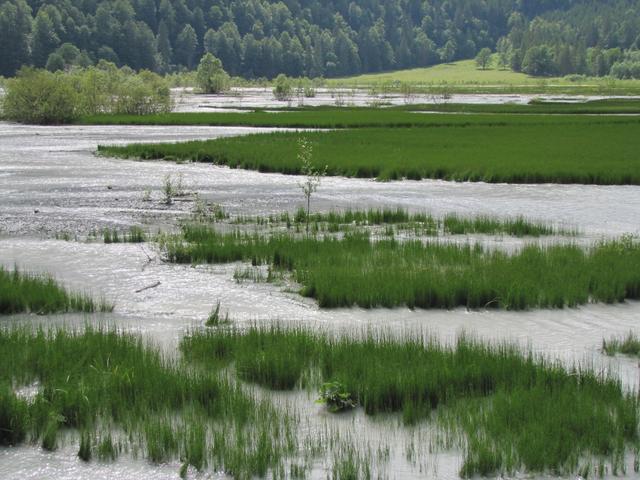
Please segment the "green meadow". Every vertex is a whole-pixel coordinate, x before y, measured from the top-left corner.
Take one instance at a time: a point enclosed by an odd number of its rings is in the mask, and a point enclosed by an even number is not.
[[[134,144],[126,146],[99,146],[98,152],[104,155],[151,160],[196,161],[247,169],[296,175],[302,173],[298,157],[297,139],[304,137],[312,144],[314,165],[327,166],[327,174],[385,180],[434,178],[446,180],[521,183],[566,183],[611,185],[640,184],[640,158],[637,154],[640,144],[640,120],[626,117],[586,117],[480,116],[450,116],[429,128],[373,128],[319,132],[282,132],[170,144]]]
[[[636,80],[614,80],[608,77],[604,78],[578,76],[556,77],[536,77],[506,69],[496,68],[497,62],[494,55],[492,64],[485,70],[479,69],[473,59],[440,64],[428,67],[367,74],[328,80],[327,84],[334,87],[369,88],[376,88],[382,91],[400,91],[410,86],[420,92],[473,93],[570,94],[578,95],[585,94],[631,95],[640,92],[640,82]]]
[[[174,263],[216,263],[249,262],[253,265],[268,265],[271,278],[288,277],[300,285],[300,294],[316,299],[320,307],[329,308],[358,306],[365,308],[406,306],[410,308],[496,308],[518,310],[533,308],[555,308],[572,307],[590,302],[612,303],[640,298],[640,246],[629,240],[614,241],[599,244],[588,249],[570,245],[543,247],[533,245],[524,247],[512,254],[471,244],[462,245],[416,240],[398,241],[393,238],[372,241],[367,233],[355,232],[338,237],[298,236],[291,234],[266,235],[243,233],[219,233],[209,226],[187,225],[182,236],[165,238],[161,244],[167,260]]]

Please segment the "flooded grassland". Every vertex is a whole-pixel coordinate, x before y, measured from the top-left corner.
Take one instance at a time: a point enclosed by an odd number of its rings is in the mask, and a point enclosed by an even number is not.
[[[113,312],[40,315],[24,313],[2,317],[3,325],[84,328],[88,323],[140,335],[171,359],[178,358],[184,338],[200,330],[218,302],[236,328],[274,324],[311,330],[323,335],[366,338],[371,332],[401,339],[432,339],[452,347],[462,334],[488,342],[509,342],[568,369],[580,364],[612,375],[621,382],[623,391],[637,390],[640,374],[636,360],[624,355],[607,356],[601,351],[602,341],[637,329],[640,302],[631,300],[611,305],[591,303],[572,308],[517,311],[488,309],[320,308],[314,299],[302,297],[291,283],[242,281],[237,273],[253,266],[247,261],[213,264],[170,264],[158,243],[103,243],[104,229],[126,232],[132,226],[140,227],[153,239],[157,233],[178,233],[180,222],[190,220],[199,204],[219,206],[229,217],[216,223],[221,229],[235,230],[234,218],[291,214],[304,204],[298,177],[229,168],[207,164],[115,159],[94,155],[97,145],[208,139],[274,130],[236,127],[79,127],[33,127],[4,123],[0,127],[0,266],[53,275],[64,287],[113,302]],[[577,234],[519,238],[505,234],[438,234],[438,242],[481,243],[489,248],[514,251],[527,244],[576,244],[586,246],[640,231],[640,189],[636,186],[493,184],[433,180],[380,182],[369,179],[326,177],[313,197],[312,210],[321,211],[391,207],[443,217],[453,213],[463,217],[483,215],[505,219],[524,218]],[[295,430],[296,446],[279,452],[283,459],[271,476],[293,477],[303,473],[309,478],[347,478],[370,476],[386,478],[459,478],[469,445],[440,427],[445,424],[421,419],[411,426],[404,425],[401,413],[366,414],[362,407],[335,416],[314,402],[319,394],[316,380],[295,382],[296,388],[274,390],[259,381],[241,382],[242,395],[272,403],[274,408],[291,416],[281,427]],[[196,475],[192,452],[182,445],[159,463],[148,462],[147,446],[126,440],[116,462],[95,459],[87,463],[77,457],[79,440],[74,432],[60,432],[56,450],[42,449],[40,444],[0,448],[0,478],[176,478],[186,463],[188,475]],[[609,467],[610,457],[593,460],[591,474],[606,462],[602,475],[634,474],[632,455]],[[234,377],[239,359],[217,366],[222,376]],[[168,203],[164,191],[167,181],[183,190]],[[225,476],[204,467],[201,478]],[[134,426],[122,425],[117,428],[136,433]],[[247,230],[269,227],[245,224]],[[311,368],[307,376],[319,374]]]

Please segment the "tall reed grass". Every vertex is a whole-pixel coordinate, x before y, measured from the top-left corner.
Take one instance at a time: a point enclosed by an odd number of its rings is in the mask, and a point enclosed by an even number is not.
[[[79,432],[79,454],[85,461],[93,457],[114,460],[121,448],[140,450],[150,461],[159,462],[177,459],[200,470],[208,466],[214,470],[230,472],[238,478],[249,478],[255,474],[263,474],[276,466],[296,448],[290,418],[265,401],[260,401],[214,371],[197,371],[181,363],[164,357],[156,348],[146,345],[136,336],[109,331],[87,329],[83,333],[60,330],[54,332],[0,329],[0,445],[16,445],[25,441],[40,442],[46,449],[55,449],[60,430],[71,428]],[[39,381],[40,389],[31,402],[16,396],[11,387],[30,384]],[[120,437],[113,431],[113,427],[124,432]],[[246,463],[238,462],[240,458],[254,459]],[[262,437],[269,439],[265,444],[256,440]],[[216,435],[224,441],[215,441]]]
[[[388,226],[392,225],[405,231],[414,230],[420,233],[435,236],[440,234],[447,235],[478,234],[505,234],[519,237],[530,236],[534,237],[557,234],[575,236],[575,231],[554,228],[550,225],[528,220],[521,216],[511,219],[503,219],[484,215],[466,217],[455,214],[448,214],[441,218],[434,217],[430,214],[421,212],[411,213],[404,209],[384,207],[359,210],[349,209],[342,211],[318,212],[309,214],[309,222],[316,231],[338,232],[351,230],[355,227]],[[258,216],[254,217],[240,216],[233,219],[231,223],[240,225],[251,224],[266,226],[286,225],[288,229],[306,224],[307,218],[306,210],[300,208],[292,215],[287,212],[266,217]]]
[[[93,300],[89,295],[70,292],[61,286],[51,277],[20,272],[17,268],[12,271],[0,267],[0,314],[12,314],[26,312],[42,314],[56,313],[73,311],[90,312],[108,312],[113,310],[113,305],[108,303],[104,300],[98,301]]]
[[[633,356],[640,356],[640,339],[634,332],[630,332],[625,336],[617,338],[612,338],[608,340],[603,340],[602,351],[608,355],[614,355],[617,353]]]
[[[527,246],[512,254],[475,245],[462,245],[432,242],[387,240],[372,241],[363,233],[346,234],[341,237],[299,237],[284,234],[267,236],[238,233],[219,233],[207,226],[185,226],[182,238],[165,239],[163,246],[167,259],[175,263],[209,263],[250,262],[254,265],[269,265],[272,271],[290,272],[293,279],[301,285],[300,294],[316,299],[321,307],[330,308],[359,306],[365,308],[406,306],[413,308],[498,308],[516,310],[532,308],[555,308],[572,307],[590,302],[612,303],[640,298],[640,246],[629,239],[601,243],[588,249],[567,245],[545,247]]]
[[[450,348],[434,341],[398,340],[382,335],[369,335],[363,339],[336,338],[299,329],[285,330],[278,327],[260,328],[252,327],[248,331],[228,330],[193,332],[182,340],[181,350],[188,359],[212,368],[232,363],[242,379],[274,389],[289,389],[306,385],[318,386],[319,382],[336,381],[342,384],[367,414],[398,412],[407,425],[433,417],[451,435],[461,434],[465,455],[461,476],[509,474],[524,470],[537,473],[570,474],[584,468],[593,456],[603,458],[620,469],[627,449],[636,446],[638,441],[638,402],[635,395],[624,392],[618,380],[580,368],[569,370],[505,344],[487,345],[463,336]]]
[[[441,120],[430,128],[368,128],[312,132],[281,132],[169,144],[136,144],[125,146],[101,146],[97,149],[102,154],[125,158],[158,159],[204,162],[244,169],[300,175],[301,165],[297,158],[297,140],[304,136],[313,147],[315,165],[327,165],[327,175],[394,180],[436,179],[498,183],[631,184],[640,185],[640,169],[636,153],[640,145],[640,119],[601,117],[539,117],[535,123],[527,116],[488,116],[493,123],[472,117],[466,124],[460,120]]]

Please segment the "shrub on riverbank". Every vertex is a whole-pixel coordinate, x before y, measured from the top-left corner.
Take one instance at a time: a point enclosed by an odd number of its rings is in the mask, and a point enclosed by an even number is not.
[[[62,72],[53,73],[46,70],[25,67],[20,70],[15,78],[8,79],[5,86],[6,90],[2,103],[2,114],[7,119],[24,123],[37,124],[58,124],[69,123],[84,115],[103,114],[107,113],[139,115],[165,113],[171,111],[172,103],[167,82],[156,74],[145,71],[137,73],[127,69],[118,69],[112,64],[101,62],[97,67],[75,70],[68,73]]]

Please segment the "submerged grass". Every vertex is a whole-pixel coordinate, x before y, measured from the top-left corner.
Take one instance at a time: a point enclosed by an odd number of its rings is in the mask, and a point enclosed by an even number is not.
[[[9,271],[0,266],[0,314],[12,314],[26,312],[41,314],[57,313],[73,311],[90,312],[108,312],[113,310],[113,306],[104,300],[97,302],[87,295],[78,293],[72,293],[63,288],[52,277],[23,273],[16,269]]]
[[[494,308],[513,309],[574,307],[591,301],[611,303],[640,298],[640,246],[628,238],[599,244],[586,250],[574,245],[542,246],[526,246],[513,254],[484,248],[478,245],[461,245],[433,242],[387,240],[371,241],[368,235],[362,233],[346,234],[340,237],[302,237],[286,234],[263,236],[257,234],[219,233],[207,226],[184,226],[183,237],[170,237],[164,240],[163,247],[168,261],[176,263],[227,263],[239,261],[250,262],[254,265],[269,265],[272,277],[275,271],[290,272],[294,280],[302,286],[300,294],[316,299],[321,307],[328,308],[359,306],[365,308],[405,306],[412,308]]]
[[[505,234],[518,237],[531,236],[535,237],[558,234],[574,236],[577,232],[563,229],[556,229],[549,225],[528,220],[523,217],[508,219],[486,216],[465,217],[450,213],[442,218],[437,218],[427,213],[411,213],[401,208],[386,208],[378,209],[372,208],[364,210],[355,210],[333,211],[326,213],[311,213],[308,220],[314,232],[328,232],[351,231],[353,227],[396,226],[398,230],[413,230],[419,233],[434,236],[439,234],[452,235],[475,234]],[[307,221],[307,212],[301,208],[291,215],[287,212],[266,217],[237,217],[230,222],[239,225],[246,224],[267,225],[271,226],[286,225],[287,229],[294,227],[298,231]]]
[[[131,226],[128,232],[122,232],[115,229],[104,229],[102,232],[102,236],[104,244],[119,243],[143,243],[147,241],[147,235],[142,228],[135,226]]]
[[[137,144],[125,146],[99,146],[98,151],[102,154],[126,158],[157,159],[204,162],[266,172],[301,175],[301,165],[297,158],[297,140],[304,135],[313,147],[315,165],[327,165],[327,174],[385,180],[434,178],[457,181],[471,181],[523,183],[640,184],[640,166],[637,152],[640,147],[640,120],[627,118],[563,116],[559,117],[540,117],[536,123],[533,116],[504,117],[497,116],[462,116],[433,123],[440,128],[376,128],[322,132],[282,132],[170,144]]]
[[[299,329],[285,330],[278,327],[253,328],[247,331],[229,330],[194,332],[182,340],[181,350],[188,359],[214,368],[232,363],[241,379],[274,389],[289,389],[304,385],[318,387],[321,382],[339,382],[367,414],[399,412],[407,425],[426,419],[435,413],[444,429],[455,435],[460,433],[465,451],[465,461],[461,471],[462,476],[508,474],[525,469],[530,472],[574,473],[593,457],[604,457],[619,468],[627,448],[638,445],[638,404],[635,396],[624,392],[619,381],[582,369],[570,370],[523,353],[508,345],[487,345],[462,337],[451,347],[411,340],[399,340],[369,334],[365,339],[336,338]]]
[[[640,338],[632,332],[629,332],[625,337],[617,338],[613,338],[609,340],[603,340],[602,351],[608,355],[613,355],[617,353],[633,356],[640,357]]]
[[[112,461],[123,448],[142,451],[149,460],[158,462],[176,459],[199,470],[210,464],[214,469],[231,473],[237,478],[248,478],[274,467],[295,448],[294,437],[286,432],[290,431],[289,418],[264,401],[259,401],[213,371],[198,371],[164,357],[155,348],[144,345],[138,336],[88,329],[81,333],[59,331],[53,332],[0,329],[0,445],[15,445],[25,441],[40,442],[45,449],[55,449],[60,429],[76,428],[79,433],[79,456],[84,460],[95,457]],[[30,401],[17,397],[11,386],[29,384],[38,381],[41,387],[34,399]],[[224,432],[226,443],[209,442],[209,437],[220,431]],[[261,435],[269,439],[268,455],[261,451],[267,447],[254,440]],[[252,463],[241,464],[236,461],[240,457],[255,458]],[[114,428],[124,432],[120,437],[114,432]]]

